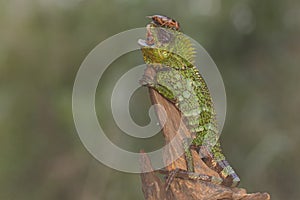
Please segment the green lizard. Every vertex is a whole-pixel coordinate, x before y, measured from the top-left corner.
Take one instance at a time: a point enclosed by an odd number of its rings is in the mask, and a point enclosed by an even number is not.
[[[185,123],[193,135],[191,143],[183,140],[183,144],[187,165],[187,171],[179,170],[174,171],[174,176],[182,177],[186,177],[190,179],[207,181],[231,187],[235,187],[239,184],[240,180],[225,158],[222,152],[219,140],[219,132],[216,120],[216,115],[211,96],[206,83],[194,64],[194,49],[190,40],[179,31],[179,23],[172,19],[161,15],[149,16],[153,21],[147,25],[147,33],[146,40],[139,40],[144,60],[147,65],[155,70],[156,74],[154,78],[148,77],[146,74],[140,82],[144,85],[153,88],[170,101],[178,108],[184,117]],[[221,178],[198,174],[194,173],[193,159],[190,152],[192,148],[196,149],[206,164],[208,166],[219,174]]]

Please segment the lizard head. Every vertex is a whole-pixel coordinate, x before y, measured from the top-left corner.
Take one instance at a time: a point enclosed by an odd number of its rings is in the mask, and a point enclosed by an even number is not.
[[[179,31],[172,28],[166,28],[158,25],[154,23],[149,23],[146,28],[147,28],[146,40],[140,39],[138,42],[141,47],[142,53],[143,53],[145,62],[148,64],[158,63],[175,68],[180,68],[184,60],[188,61],[189,63],[193,63],[194,49],[191,42],[189,38]]]

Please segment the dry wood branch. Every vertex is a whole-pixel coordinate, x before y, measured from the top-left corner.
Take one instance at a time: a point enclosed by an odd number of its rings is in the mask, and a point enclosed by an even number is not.
[[[175,178],[172,182],[169,189],[166,192],[166,186],[165,181],[163,181],[153,172],[146,173],[141,174],[143,192],[146,200],[175,200],[173,199],[182,200],[251,200],[269,200],[271,196],[267,193],[259,193],[247,194],[246,189],[236,188],[230,188],[219,185],[217,185],[207,182],[179,179],[181,178]],[[185,137],[190,137],[190,131],[184,126],[181,130],[177,130],[180,123],[181,117],[180,113],[176,107],[153,89],[149,89],[152,104],[160,104],[164,108],[167,115],[167,120],[163,129],[163,133],[165,138],[165,142],[168,143],[176,134],[180,134],[181,139]],[[219,176],[216,172],[207,167],[196,152],[192,152],[195,165],[195,170],[197,173],[215,176]],[[173,170],[177,168],[184,169],[186,170],[186,164],[184,156],[183,156],[174,161],[171,165],[167,166],[167,170]],[[141,153],[141,164],[142,170],[152,169],[150,160],[145,153]],[[176,147],[172,147],[170,152],[164,152],[163,159],[166,161],[173,158],[176,154]],[[156,112],[160,122],[164,121],[165,117],[165,113],[159,109]],[[145,72],[148,76],[153,76],[154,72],[147,68]]]

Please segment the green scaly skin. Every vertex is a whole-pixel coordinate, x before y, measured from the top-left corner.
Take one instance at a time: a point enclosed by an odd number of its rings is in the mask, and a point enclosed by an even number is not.
[[[162,28],[150,23],[147,27],[148,31],[147,36],[147,41],[139,40],[139,44],[142,46],[142,50],[144,61],[150,67],[154,68],[156,72],[156,76],[152,79],[148,77],[144,77],[143,84],[156,90],[167,99],[174,103],[185,119],[186,124],[193,135],[191,146],[197,149],[202,155],[204,160],[209,167],[218,172],[222,180],[212,177],[209,180],[213,182],[227,186],[233,187],[237,186],[240,180],[226,160],[222,152],[219,140],[219,133],[216,119],[216,115],[211,96],[206,83],[196,67],[194,65],[194,49],[189,39],[180,32],[169,29]],[[192,157],[189,148],[184,147],[188,167],[188,171],[192,174],[188,177],[192,179],[198,179],[194,172]]]

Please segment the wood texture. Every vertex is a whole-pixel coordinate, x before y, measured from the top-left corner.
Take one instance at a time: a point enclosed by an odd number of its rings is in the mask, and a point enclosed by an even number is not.
[[[165,180],[160,179],[156,172],[149,172],[147,173],[142,173],[141,176],[143,193],[146,200],[251,200],[269,200],[271,196],[267,193],[259,193],[247,194],[246,189],[236,188],[230,188],[201,181],[187,180],[176,178],[172,181],[168,190],[166,188]],[[179,128],[181,117],[180,113],[176,107],[154,90],[150,88],[149,91],[152,104],[159,104],[164,107],[165,112],[160,109],[155,110],[160,122],[164,121],[167,116],[167,120],[163,128],[163,133],[166,143],[169,143],[172,138],[177,134],[179,134],[181,142],[184,137],[190,137],[190,131],[184,126]],[[197,173],[209,175],[218,177],[218,174],[214,171],[207,167],[196,152],[192,152],[195,165],[195,170]],[[168,170],[173,170],[177,168],[184,169],[186,170],[186,164],[184,156],[182,156],[165,168]],[[142,171],[152,169],[151,163],[146,153],[141,152],[141,165]],[[170,151],[164,152],[163,159],[165,162],[177,155],[178,144],[181,146],[180,142],[170,148]],[[153,76],[155,72],[147,67],[145,74],[149,77]]]

